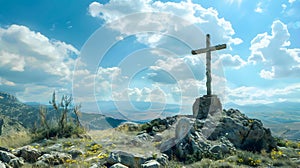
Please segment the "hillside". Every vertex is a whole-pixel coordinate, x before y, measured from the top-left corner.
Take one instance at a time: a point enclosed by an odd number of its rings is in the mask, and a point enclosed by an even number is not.
[[[32,127],[34,124],[33,120],[34,121],[38,122],[39,121],[38,112],[38,108],[35,108],[27,105],[21,102],[14,96],[7,93],[1,92],[0,93],[0,115],[8,117],[11,119],[18,121],[25,127],[28,128]]]

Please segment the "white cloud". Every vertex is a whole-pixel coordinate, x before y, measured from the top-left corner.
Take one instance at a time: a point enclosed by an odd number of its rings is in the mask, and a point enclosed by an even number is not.
[[[55,40],[51,40],[39,32],[32,31],[28,27],[20,25],[11,25],[5,28],[0,28],[0,75],[8,81],[10,85],[15,87],[11,88],[13,92],[15,91],[22,92],[28,86],[47,87],[52,91],[56,88],[67,87],[70,81],[75,60],[70,57],[79,54],[79,51],[72,46],[63,42]]]
[[[275,20],[271,27],[272,31],[270,36],[268,33],[259,34],[251,41],[251,45],[250,50],[251,50],[251,54],[248,59],[248,62],[256,64],[257,63],[261,63],[265,67],[260,71],[260,76],[266,79],[282,78],[287,77],[299,77],[300,69],[300,64],[299,60],[300,54],[300,48],[292,48],[294,49],[287,48],[292,44],[289,40],[290,35],[287,27],[284,23],[279,20]]]
[[[275,69],[276,68],[272,67],[271,71],[264,70],[266,69],[261,70],[260,74],[259,74],[261,78],[268,79],[273,79],[275,75]]]
[[[296,83],[283,87],[277,87],[275,88],[271,87],[267,89],[266,88],[252,87],[248,87],[244,86],[235,88],[227,88],[227,95],[231,103],[232,102],[240,105],[251,104],[263,104],[279,102],[283,100],[296,101],[300,100],[299,99],[300,89],[300,83]]]
[[[239,69],[247,64],[247,62],[243,60],[240,56],[236,55],[232,56],[231,54],[224,54],[220,55],[220,61],[222,61],[222,64],[227,67],[230,67],[235,69]]]
[[[254,11],[258,13],[263,13],[262,4],[262,2],[259,2],[259,4],[258,2]]]
[[[0,78],[0,85],[14,86],[17,84],[13,83],[15,82],[9,81],[1,77]]]
[[[291,4],[295,2],[297,0],[289,0],[287,1]]]
[[[115,23],[109,25],[111,29],[115,30],[126,36],[127,35],[136,34],[136,32],[144,33],[146,29],[159,34],[159,36],[151,34],[143,34],[137,35],[138,41],[153,47],[159,43],[163,37],[162,35],[180,33],[189,26],[196,24],[199,28],[205,32],[210,32],[214,40],[226,43],[236,45],[242,43],[241,39],[232,37],[235,33],[230,22],[225,20],[224,18],[220,18],[218,12],[212,8],[207,9],[198,4],[194,3],[191,0],[178,2],[166,2],[146,0],[147,1],[139,0],[129,0],[121,3],[116,0],[112,0],[107,3],[103,4],[96,2],[91,3],[89,7],[89,12],[92,17],[96,17],[102,19],[107,23]],[[141,13],[142,12],[150,12],[146,14],[132,15],[131,14]],[[192,32],[190,33],[184,33],[190,38]],[[169,14],[174,15],[171,18]],[[125,19],[121,18],[127,16]]]

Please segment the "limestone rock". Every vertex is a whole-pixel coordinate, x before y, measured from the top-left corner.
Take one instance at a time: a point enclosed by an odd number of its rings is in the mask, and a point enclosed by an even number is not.
[[[79,156],[84,154],[84,152],[82,150],[78,149],[70,149],[72,150],[68,151],[69,152],[67,153],[71,155],[73,159]]]
[[[16,149],[16,151],[14,151],[16,154],[16,156],[24,158],[25,161],[31,163],[36,162],[41,155],[41,152],[40,151],[36,149],[31,146],[27,145],[29,146],[26,146]]]
[[[14,168],[18,168],[23,166],[24,164],[24,163],[23,159],[19,158],[13,158],[15,159],[11,159],[8,164]]]
[[[255,151],[260,151],[263,149],[269,151],[277,147],[275,139],[272,137],[270,129],[264,128],[262,122],[256,119],[250,119],[239,111],[231,109],[227,111],[224,111],[225,115],[220,121],[218,125],[209,137],[210,140],[215,140],[219,139],[224,136],[237,148],[244,150]]]
[[[147,161],[143,164],[140,166],[143,168],[160,168],[161,167],[160,163],[155,160],[150,160],[148,161]]]
[[[109,168],[128,168],[128,167],[120,163],[117,163],[112,166]]]
[[[5,164],[1,161],[0,162],[0,168],[6,168]]]
[[[43,161],[43,162],[48,164],[51,165],[57,165],[62,164],[65,160],[73,158],[72,157],[72,156],[68,154],[65,153],[55,152],[52,151],[50,154],[45,154],[38,158],[39,161]]]
[[[10,160],[17,158],[16,156],[11,153],[4,151],[0,151],[0,161],[7,163],[9,163]]]
[[[151,159],[151,157],[149,157],[133,153],[126,152],[122,151],[112,151],[110,154],[109,158],[108,158],[107,162],[112,165],[118,163],[120,163],[129,167],[140,167],[141,165],[142,164],[146,162],[146,161]]]

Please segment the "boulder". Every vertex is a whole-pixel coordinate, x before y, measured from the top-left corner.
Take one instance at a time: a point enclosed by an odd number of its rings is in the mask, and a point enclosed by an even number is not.
[[[120,163],[129,167],[141,167],[141,164],[145,163],[148,160],[152,159],[152,157],[149,157],[134,153],[132,153],[121,151],[112,151],[110,154],[109,158],[107,160],[108,163],[112,165],[118,163]]]
[[[160,163],[155,160],[150,160],[148,161],[147,161],[143,164],[140,166],[143,168],[160,168],[161,167]]]
[[[73,159],[78,157],[79,156],[84,154],[84,152],[82,150],[78,149],[70,149],[72,150],[68,151],[68,155],[69,153],[71,155]]]
[[[24,164],[24,163],[23,159],[19,158],[13,158],[15,159],[11,159],[8,164],[14,168],[19,168],[23,166]]]
[[[4,151],[0,151],[0,161],[7,163],[11,162],[9,161],[16,158],[17,158],[14,154]]]
[[[0,162],[0,168],[6,168],[5,164],[1,161]]]
[[[22,147],[15,150],[14,153],[16,153],[16,156],[21,157],[27,162],[32,163],[36,162],[41,155],[41,152],[40,151],[36,149],[31,146],[27,145],[27,146]]]
[[[72,159],[72,156],[69,154],[57,152],[52,151],[50,154],[45,154],[38,158],[38,160],[48,164],[51,165],[58,165],[64,163],[65,160]]]
[[[270,129],[264,128],[262,122],[256,119],[251,119],[246,116],[238,110],[229,109],[228,111],[224,110],[225,115],[220,121],[220,122],[208,138],[210,140],[217,140],[224,136],[237,148],[244,150],[259,152],[263,149],[270,151],[275,148],[277,148],[276,140],[272,137]]]

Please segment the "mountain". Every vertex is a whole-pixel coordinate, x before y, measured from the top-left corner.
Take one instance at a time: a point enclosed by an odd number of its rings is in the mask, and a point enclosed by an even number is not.
[[[8,117],[11,119],[18,121],[26,128],[32,127],[34,124],[33,120],[34,121],[39,121],[38,112],[38,108],[32,107],[25,104],[21,102],[14,96],[10,94],[2,92],[0,92],[0,115]]]
[[[28,128],[32,128],[36,122],[37,126],[40,122],[39,115],[39,108],[41,104],[34,102],[29,102],[23,103],[19,101],[16,97],[10,94],[4,92],[0,92],[0,120],[5,118],[5,123],[13,123],[7,120],[15,121],[14,122],[22,125],[22,127]],[[116,127],[127,120],[121,119],[117,119],[100,114],[92,113],[81,113],[80,120],[82,124],[90,129],[95,130],[101,130]],[[58,115],[51,105],[44,105],[47,109],[47,120],[49,121],[57,119]],[[21,128],[19,129],[19,125],[16,125],[17,130],[23,130]],[[10,130],[14,130],[13,128],[9,128]]]

